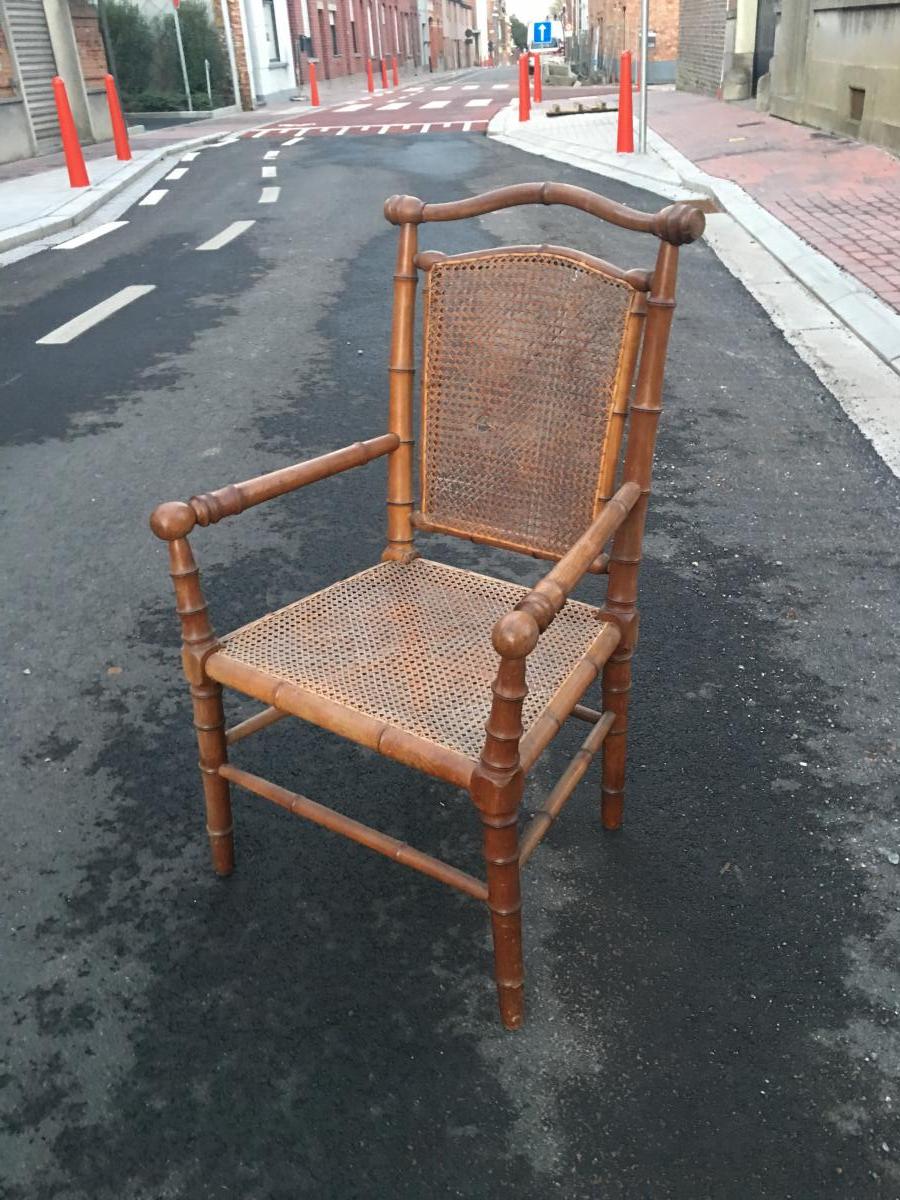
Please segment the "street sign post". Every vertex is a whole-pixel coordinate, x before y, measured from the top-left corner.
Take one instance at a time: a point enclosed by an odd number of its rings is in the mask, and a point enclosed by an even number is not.
[[[549,45],[552,40],[552,23],[548,21],[533,23],[532,34],[532,44],[536,46],[545,45]]]

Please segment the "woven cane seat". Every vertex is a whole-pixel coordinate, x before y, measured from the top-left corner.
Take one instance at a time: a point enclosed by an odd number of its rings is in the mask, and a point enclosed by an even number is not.
[[[493,624],[527,594],[527,589],[501,580],[419,558],[408,565],[385,561],[245,626],[221,640],[222,649],[209,660],[210,675],[243,691],[240,673],[230,666],[242,664],[271,679],[286,683],[477,761],[481,751],[498,659],[490,641]],[[528,689],[522,720],[526,730],[538,717],[603,626],[592,607],[569,600],[528,659]]]

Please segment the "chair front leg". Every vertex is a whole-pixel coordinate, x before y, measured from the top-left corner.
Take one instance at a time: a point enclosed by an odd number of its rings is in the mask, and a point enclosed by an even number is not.
[[[215,872],[221,876],[229,876],[234,866],[232,820],[229,783],[217,773],[227,759],[224,712],[221,686],[208,676],[205,669],[206,658],[218,645],[210,621],[199,578],[199,571],[186,535],[195,522],[194,513],[188,505],[178,502],[158,506],[151,519],[151,527],[158,537],[168,541],[170,570],[176,597],[176,608],[181,624],[183,670],[190,686],[206,810],[206,824]]]

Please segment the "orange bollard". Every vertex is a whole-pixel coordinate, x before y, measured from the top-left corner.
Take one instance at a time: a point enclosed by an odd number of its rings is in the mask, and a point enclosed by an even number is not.
[[[535,103],[542,103],[542,81],[541,60],[540,56],[536,52],[533,56],[534,64],[534,99]]]
[[[397,88],[399,85],[398,64],[396,54],[392,58],[392,79],[393,87]]]
[[[63,148],[71,187],[84,187],[90,184],[72,113],[68,100],[65,84],[61,77],[57,75],[52,78],[52,85],[57,111]]]
[[[617,152],[632,153],[634,148],[632,102],[631,65],[631,55],[629,51],[624,51],[620,58],[619,104],[617,134]]]
[[[383,56],[380,62],[381,72],[382,88],[385,92],[389,89],[386,60]]]
[[[529,121],[530,113],[530,85],[528,77],[528,65],[529,55],[523,51],[519,58],[519,122]]]
[[[374,85],[372,61],[371,59],[367,59],[366,67],[367,77],[367,89],[370,93],[374,92]]]
[[[308,65],[309,69],[310,97],[312,106],[320,106],[320,100],[317,82],[315,62],[310,61]]]
[[[111,74],[105,74],[105,86],[117,159],[124,161],[130,160],[132,156],[129,144],[126,125],[124,120],[114,79]]]

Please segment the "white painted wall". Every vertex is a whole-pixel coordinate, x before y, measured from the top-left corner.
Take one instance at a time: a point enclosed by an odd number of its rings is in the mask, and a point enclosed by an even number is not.
[[[294,58],[286,0],[275,0],[274,6],[279,58],[278,62],[270,62],[270,53],[266,33],[266,19],[262,0],[244,0],[243,7],[247,37],[247,47],[251,60],[248,64],[255,92],[259,98],[295,90],[295,77]]]

